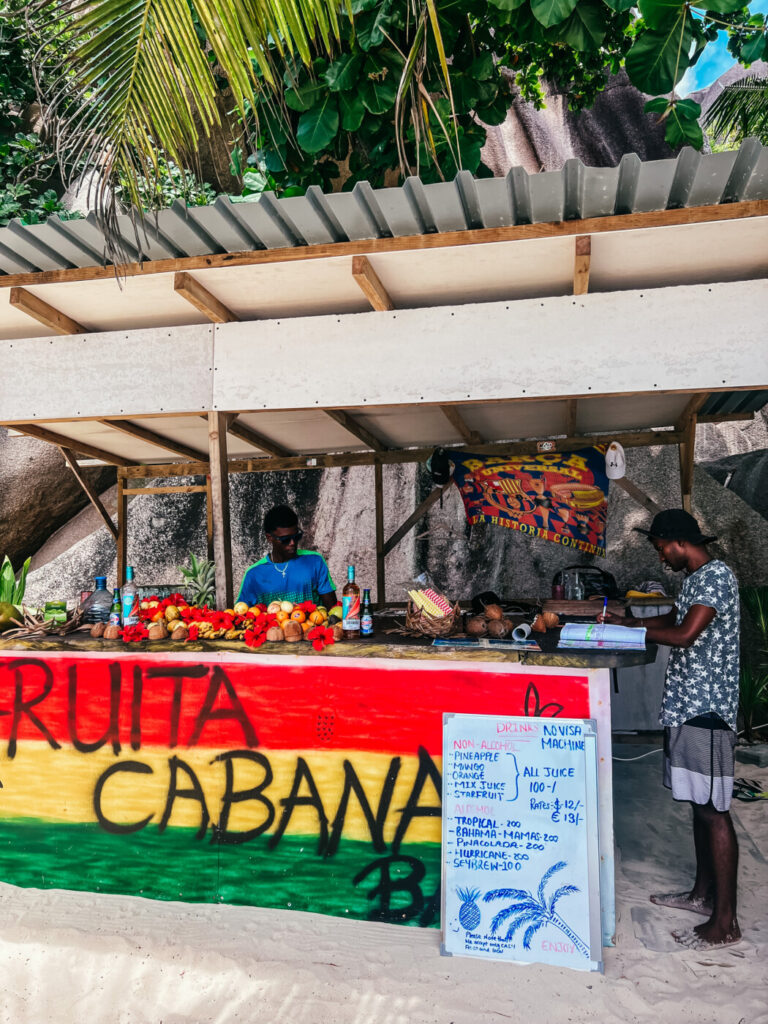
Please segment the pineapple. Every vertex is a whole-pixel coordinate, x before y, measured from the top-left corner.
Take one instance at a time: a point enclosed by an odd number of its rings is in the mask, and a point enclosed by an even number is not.
[[[480,890],[476,889],[470,889],[458,888],[457,893],[462,902],[459,914],[459,923],[469,932],[476,930],[480,923],[481,917],[481,912],[477,905],[476,901],[481,895]]]
[[[215,591],[215,566],[213,562],[203,559],[198,561],[192,552],[190,556],[190,568],[184,567],[179,567],[181,573],[184,578],[190,604],[199,607],[210,606],[214,603]]]

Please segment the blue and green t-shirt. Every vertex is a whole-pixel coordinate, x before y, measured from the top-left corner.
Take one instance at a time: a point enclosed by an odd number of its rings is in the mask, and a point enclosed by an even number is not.
[[[297,604],[306,601],[319,602],[320,595],[331,593],[335,590],[325,559],[318,552],[299,549],[295,558],[282,563],[275,563],[266,555],[247,569],[241,584],[238,601],[244,601],[250,606],[261,603],[267,604],[275,600],[286,600]]]

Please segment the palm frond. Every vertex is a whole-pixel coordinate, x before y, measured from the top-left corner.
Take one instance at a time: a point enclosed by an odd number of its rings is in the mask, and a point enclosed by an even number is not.
[[[501,898],[523,900],[533,899],[532,894],[526,890],[512,889],[497,889],[486,892],[483,897],[483,901],[488,901]]]
[[[539,901],[542,905],[546,904],[545,892],[546,886],[552,876],[557,872],[566,867],[566,862],[560,861],[551,866],[544,874],[541,879],[538,888],[538,897]]]
[[[579,891],[578,887],[571,885],[564,885],[556,890],[549,900],[548,909],[550,914],[554,913],[554,909],[558,901],[563,897],[569,894],[576,893]]]
[[[519,914],[524,917],[535,916],[544,910],[539,904],[532,900],[525,903],[515,904],[505,907],[494,916],[491,923],[491,928],[494,933],[501,925],[511,918]]]
[[[546,918],[540,914],[532,913],[522,914],[511,924],[506,933],[505,940],[511,942],[518,931],[528,924],[528,931],[532,927],[540,927],[546,922]]]
[[[100,182],[96,190],[94,209],[112,239],[116,238],[116,203],[113,186],[118,179],[131,202],[140,207],[139,179],[157,174],[158,151],[181,167],[194,157],[201,141],[220,120],[221,77],[227,80],[234,105],[243,117],[261,91],[277,86],[283,74],[271,52],[273,46],[280,59],[297,58],[307,64],[318,47],[330,50],[339,34],[338,11],[341,0],[73,0],[37,0],[29,14],[46,39],[61,34],[65,22],[68,34],[66,54],[60,67],[53,102],[48,98],[48,113],[56,124],[61,163],[99,171]],[[198,27],[206,39],[205,46],[200,42]]]
[[[748,76],[726,87],[705,114],[704,125],[715,139],[729,139],[736,143],[752,136],[757,137],[763,145],[768,144],[768,77]]]
[[[548,923],[548,919],[546,917],[542,917],[539,921],[533,923],[526,931],[523,938],[523,945],[525,949],[530,949],[530,943],[535,933],[547,923]]]

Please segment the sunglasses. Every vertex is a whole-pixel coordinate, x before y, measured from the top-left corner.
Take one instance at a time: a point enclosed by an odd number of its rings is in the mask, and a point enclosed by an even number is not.
[[[286,546],[294,542],[299,543],[297,542],[303,538],[303,531],[300,530],[292,534],[279,537],[273,534],[271,535],[275,541]]]

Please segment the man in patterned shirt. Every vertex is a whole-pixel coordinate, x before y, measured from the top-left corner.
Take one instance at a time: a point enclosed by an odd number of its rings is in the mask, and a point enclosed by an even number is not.
[[[605,616],[605,620],[646,628],[648,641],[672,647],[667,669],[660,718],[664,731],[664,785],[672,790],[673,799],[691,802],[697,867],[695,882],[690,892],[651,895],[654,904],[691,911],[709,919],[695,928],[672,932],[676,940],[689,948],[702,949],[735,943],[741,936],[736,914],[738,846],[729,811],[733,785],[739,682],[739,598],[737,581],[732,571],[721,561],[711,557],[705,546],[717,538],[703,536],[694,517],[680,508],[658,513],[646,534],[666,567],[687,573],[675,608],[666,615],[644,619]]]
[[[263,527],[272,551],[248,568],[241,584],[238,599],[250,605],[261,604],[268,605],[275,600],[297,604],[307,601],[321,603],[329,610],[337,603],[334,583],[331,578],[326,561],[319,552],[299,548],[298,544],[303,536],[296,512],[285,504],[270,508],[265,517]]]

